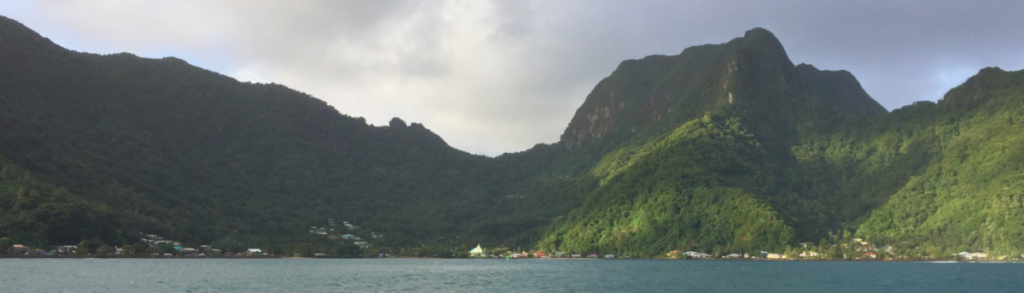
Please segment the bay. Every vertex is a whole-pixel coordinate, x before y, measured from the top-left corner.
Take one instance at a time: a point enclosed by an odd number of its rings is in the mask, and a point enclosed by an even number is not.
[[[847,262],[819,261],[681,261],[657,260],[565,260],[421,259],[0,259],[0,292],[1024,292],[1024,263]]]

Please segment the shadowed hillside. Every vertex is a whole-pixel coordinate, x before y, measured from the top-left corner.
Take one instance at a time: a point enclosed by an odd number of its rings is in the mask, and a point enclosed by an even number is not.
[[[309,227],[328,227],[328,218],[355,223],[359,229],[338,228],[330,234],[382,235],[371,250],[418,251],[409,255],[460,255],[471,245],[654,257],[678,249],[712,253],[782,251],[800,242],[829,243],[834,235],[858,235],[876,243],[895,244],[902,253],[940,257],[964,250],[1020,255],[1024,238],[1021,130],[1024,74],[987,68],[936,103],[920,102],[889,113],[863,90],[850,72],[820,70],[808,64],[794,65],[773,33],[758,27],[729,42],[691,47],[674,56],[651,56],[625,62],[593,88],[557,143],[488,159],[453,149],[422,125],[395,118],[388,126],[370,126],[361,118],[347,117],[320,100],[280,85],[243,83],[174,58],[147,59],[128,54],[96,55],[65,50],[13,20],[0,17],[0,224],[0,236],[33,245],[78,243],[132,244],[141,232],[157,233],[192,244],[208,243],[240,249],[244,244],[267,245],[289,251],[350,251],[356,249],[311,233]]]

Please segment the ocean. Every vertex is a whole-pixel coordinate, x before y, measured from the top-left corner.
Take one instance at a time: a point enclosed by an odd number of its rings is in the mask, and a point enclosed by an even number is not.
[[[859,292],[1024,292],[1024,263],[847,262],[837,261],[616,260],[474,259],[0,259],[0,292],[359,292]]]

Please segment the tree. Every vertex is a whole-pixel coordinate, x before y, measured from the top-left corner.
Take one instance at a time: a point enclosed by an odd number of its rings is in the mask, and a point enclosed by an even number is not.
[[[312,246],[308,243],[301,243],[303,244],[299,244],[296,248],[295,253],[299,254],[299,256],[304,257],[312,257],[314,253]]]
[[[0,238],[0,252],[5,253],[7,253],[9,249],[10,249],[12,245],[12,241],[8,238],[6,237],[2,237],[4,238]]]
[[[357,257],[361,256],[361,251],[359,247],[351,243],[347,242],[344,242],[340,244],[333,247],[332,254],[337,257]]]
[[[89,253],[89,248],[88,241],[83,240],[77,244],[76,254],[81,255],[88,255]]]
[[[133,249],[135,254],[138,255],[145,255],[150,252],[148,251],[150,250],[148,245],[140,242],[133,245],[131,245],[135,248]]]
[[[791,246],[787,245],[785,250],[784,254],[787,259],[794,259],[798,258],[798,250],[792,248]]]
[[[175,250],[173,244],[164,242],[166,243],[160,243],[157,245],[158,253],[162,254],[169,253],[174,254]]]
[[[96,252],[98,256],[103,257],[109,256],[114,253],[115,250],[110,246],[105,244],[98,247]]]
[[[135,254],[135,247],[132,245],[123,245],[122,247],[122,251],[125,255],[129,255],[134,256]]]

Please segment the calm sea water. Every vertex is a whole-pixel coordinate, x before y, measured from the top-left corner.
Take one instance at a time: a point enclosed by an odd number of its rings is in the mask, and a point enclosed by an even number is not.
[[[458,259],[255,259],[0,259],[0,292],[366,292],[859,292],[1024,292],[1024,263],[808,262],[736,261],[593,260],[480,260]]]

